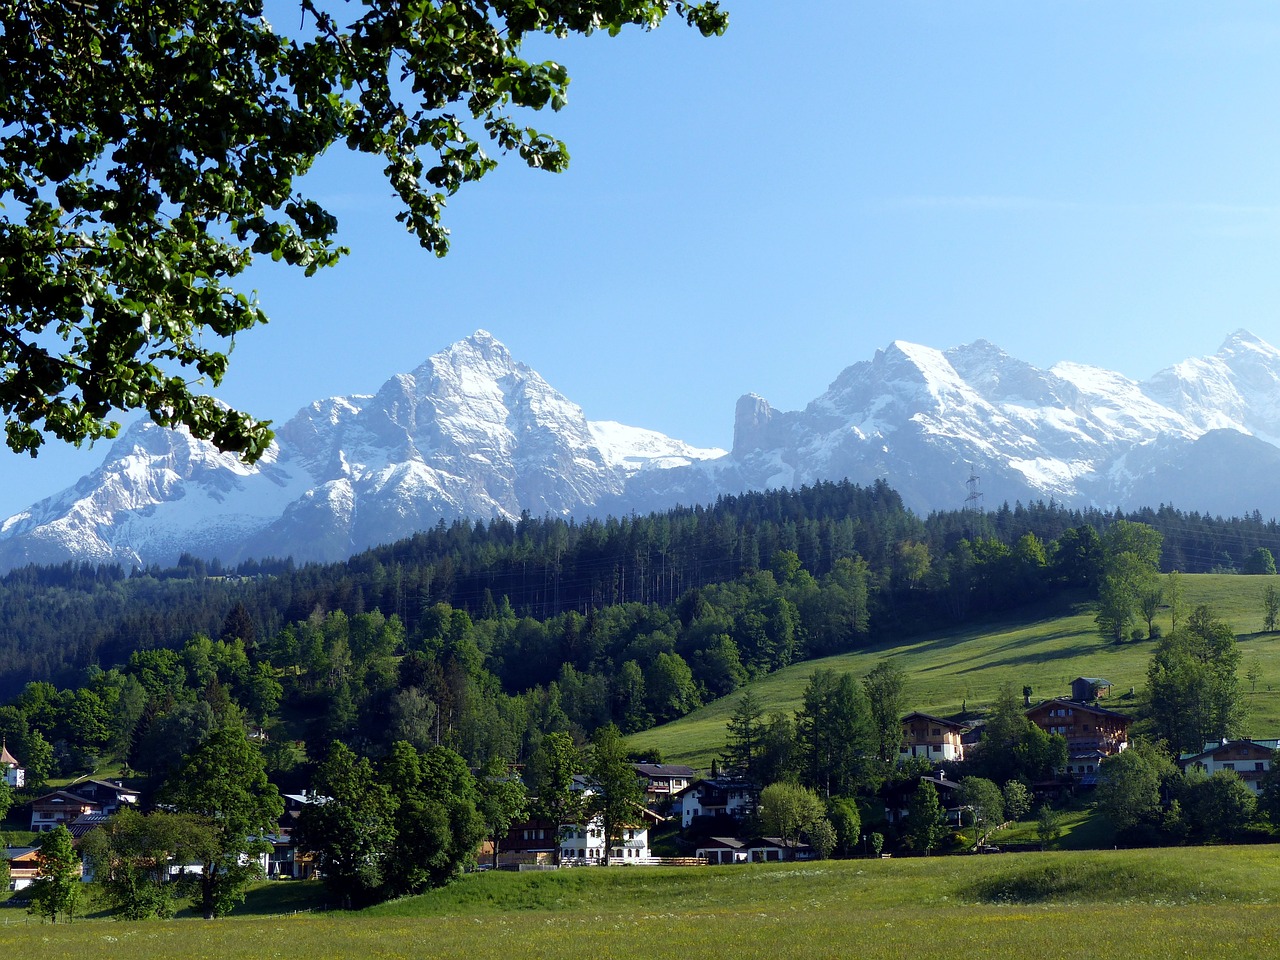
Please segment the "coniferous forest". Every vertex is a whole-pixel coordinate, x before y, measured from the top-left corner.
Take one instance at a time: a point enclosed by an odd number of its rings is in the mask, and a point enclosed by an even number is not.
[[[231,711],[276,734],[271,740],[277,772],[321,755],[337,739],[377,756],[398,740],[450,745],[477,767],[494,757],[523,761],[546,731],[564,730],[583,738],[610,722],[626,733],[669,721],[761,674],[794,662],[858,648],[890,634],[962,622],[1067,590],[1094,590],[1102,561],[1100,532],[1122,519],[1147,523],[1162,535],[1164,570],[1244,570],[1260,550],[1280,553],[1280,527],[1257,516],[1225,520],[1163,508],[1128,514],[1068,510],[1051,503],[914,516],[883,481],[867,488],[846,482],[721,498],[712,506],[579,523],[547,518],[445,524],[338,564],[296,566],[284,559],[247,562],[232,569],[189,557],[170,570],[69,565],[16,569],[0,580],[0,695],[9,703],[0,720],[12,746],[43,738],[46,774],[77,772],[104,755],[124,757],[138,772],[160,772]]]

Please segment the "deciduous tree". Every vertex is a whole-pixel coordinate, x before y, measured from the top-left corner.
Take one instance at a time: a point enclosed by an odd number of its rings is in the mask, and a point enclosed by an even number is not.
[[[991,781],[981,777],[966,777],[961,781],[960,802],[964,806],[966,818],[974,830],[974,849],[984,843],[991,831],[1003,822],[1003,797],[999,787]]]
[[[257,747],[247,740],[242,727],[222,727],[190,754],[161,791],[161,799],[179,813],[201,817],[212,826],[212,841],[201,854],[198,882],[200,908],[205,919],[224,915],[243,899],[246,885],[261,872],[254,854],[271,851],[271,843],[264,838],[275,830],[284,807],[277,789],[266,778],[265,763]]]
[[[55,923],[60,916],[67,922],[72,921],[80,890],[80,858],[75,849],[70,831],[61,823],[54,830],[42,834],[37,855],[37,876],[30,890],[30,912]]]
[[[337,144],[377,159],[401,208],[397,217],[427,250],[443,255],[449,242],[441,217],[446,198],[495,167],[477,137],[537,168],[559,171],[569,162],[564,143],[519,122],[519,110],[563,107],[570,77],[558,62],[527,60],[522,46],[528,37],[654,27],[671,12],[708,35],[723,32],[728,20],[715,3],[680,0],[545,0],[496,6],[471,0],[407,7],[398,0],[370,0],[358,5],[302,0],[297,27],[268,23],[260,0],[127,0],[95,5],[40,2],[12,4],[0,18],[0,204],[0,405],[10,448],[34,453],[48,434],[74,443],[115,434],[114,412],[140,409],[165,426],[182,426],[251,461],[263,453],[271,436],[267,426],[200,393],[201,383],[217,387],[227,370],[229,344],[266,317],[256,301],[233,284],[258,254],[299,267],[309,275],[340,260],[336,218],[296,184],[318,156]]]
[[[1240,654],[1231,626],[1216,618],[1211,608],[1201,605],[1187,618],[1187,622],[1159,642],[1148,666],[1148,685],[1150,708],[1158,736],[1166,740],[1174,752],[1199,752],[1206,742],[1239,735],[1247,707],[1237,677]]]
[[[599,816],[602,822],[604,838],[604,863],[608,863],[609,851],[628,825],[634,825],[639,821],[643,804],[643,793],[636,771],[627,754],[624,741],[615,725],[609,724],[598,730],[593,738],[587,769],[587,779],[592,791],[586,799],[586,810],[589,817]]]
[[[379,782],[368,759],[357,756],[341,742],[335,742],[316,773],[314,781],[319,797],[304,807],[299,816],[299,838],[303,846],[317,855],[319,869],[326,885],[347,907],[368,905],[382,896],[397,834],[395,820],[398,804],[385,784]]]
[[[766,787],[761,791],[759,817],[762,831],[767,835],[779,837],[788,848],[799,839],[801,833],[812,824],[825,819],[825,808],[823,802],[813,790],[793,784],[777,783]]]
[[[1280,621],[1280,590],[1273,584],[1268,584],[1264,591],[1263,597],[1264,613],[1264,631],[1269,632],[1275,632]]]
[[[1163,787],[1166,781],[1177,776],[1177,770],[1163,753],[1154,746],[1142,740],[1135,740],[1129,749],[1106,758],[1100,766],[1096,793],[1098,806],[1119,831],[1125,831],[1141,823],[1156,824],[1160,819]]]
[[[498,865],[499,848],[512,823],[525,816],[528,809],[529,800],[526,786],[504,761],[494,757],[476,780],[479,799],[478,809],[484,822],[486,831],[492,845],[492,864],[495,869]]]
[[[146,815],[126,805],[103,826],[88,832],[81,843],[81,849],[92,866],[94,879],[106,900],[121,919],[134,920],[172,917],[176,906],[176,885],[169,877],[170,867],[201,859],[213,841],[213,825],[198,817],[158,810]]]
[[[579,772],[582,762],[580,753],[568,734],[558,732],[545,735],[529,764],[531,807],[535,815],[552,822],[556,831],[556,859],[559,860],[560,843],[564,838],[564,830],[581,820],[583,808],[581,792],[574,789],[574,775]]]

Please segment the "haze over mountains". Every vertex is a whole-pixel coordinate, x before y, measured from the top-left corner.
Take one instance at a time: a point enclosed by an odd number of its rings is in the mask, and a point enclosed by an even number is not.
[[[1042,371],[983,341],[943,351],[900,341],[849,367],[802,411],[777,411],[754,394],[737,400],[732,451],[699,449],[645,428],[595,421],[481,330],[432,357],[410,373],[392,376],[374,395],[316,400],[279,429],[276,444],[251,468],[184,433],[138,421],[115,442],[102,466],[71,487],[7,519],[0,527],[0,568],[77,559],[133,565],[170,564],[183,552],[230,562],[254,556],[330,561],[456,517],[619,514],[711,501],[719,494],[846,478],[863,484],[885,477],[917,511],[961,508],[977,475],[986,505],[1053,498],[1064,504],[1133,507],[1165,503],[1209,513],[1280,515],[1280,350],[1240,330],[1212,357],[1184,361],[1141,384],[1105,370],[1064,361]]]

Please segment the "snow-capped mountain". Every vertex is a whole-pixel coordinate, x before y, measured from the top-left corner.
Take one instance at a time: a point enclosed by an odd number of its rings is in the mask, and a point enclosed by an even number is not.
[[[374,395],[327,399],[308,405],[278,430],[276,442],[256,466],[248,466],[185,433],[138,421],[113,445],[102,467],[72,487],[6,520],[0,527],[0,568],[74,558],[131,564],[170,563],[183,552],[232,561],[250,556],[292,556],[298,560],[333,560],[459,516],[517,518],[524,509],[537,516],[587,510],[605,495],[619,493],[630,475],[725,455],[724,451],[695,448],[652,431],[609,422],[589,423],[582,411],[483,330],[437,354],[410,373],[394,376]]]
[[[1141,384],[1110,371],[1066,361],[1042,371],[982,341],[944,351],[900,341],[849,367],[803,411],[777,412],[762,397],[746,395],[737,402],[732,455],[683,469],[633,479],[626,490],[629,508],[650,510],[675,500],[694,503],[725,492],[797,485],[846,477],[865,484],[883,476],[917,512],[965,506],[971,476],[978,476],[985,506],[1040,499],[1081,506],[1132,507],[1168,503],[1190,510],[1234,515],[1255,510],[1280,517],[1280,497],[1271,468],[1280,452],[1280,351],[1245,331],[1237,331],[1214,357],[1186,361]]]
[[[755,394],[737,400],[732,452],[694,448],[658,433],[607,421],[595,422],[482,330],[432,357],[411,373],[394,376],[374,395],[317,400],[284,425],[263,461],[251,468],[182,433],[138,423],[113,446],[103,466],[76,485],[0,523],[0,568],[75,559],[147,564],[172,562],[182,551],[225,560],[290,555],[299,560],[336,559],[456,517],[618,514],[710,501],[720,494],[847,478],[865,484],[884,477],[917,512],[962,507],[978,475],[986,506],[1040,499],[1081,506],[1134,507],[1166,503],[1207,513],[1280,515],[1280,351],[1243,330],[1233,334],[1213,357],[1184,361],[1141,384],[1106,370],[1065,361],[1042,371],[983,341],[943,350],[899,341],[848,368],[802,411],[777,411]]]

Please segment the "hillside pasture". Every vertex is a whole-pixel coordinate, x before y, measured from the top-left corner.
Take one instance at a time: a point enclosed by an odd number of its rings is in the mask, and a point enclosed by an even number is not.
[[[1146,640],[1116,644],[1097,634],[1094,604],[1053,602],[1025,608],[1019,615],[877,643],[848,653],[797,664],[757,680],[751,687],[767,713],[797,711],[810,675],[819,668],[865,676],[879,661],[892,656],[909,676],[907,695],[910,708],[944,716],[975,715],[987,708],[1003,683],[1018,693],[1030,685],[1034,700],[1070,695],[1070,680],[1080,676],[1102,677],[1112,682],[1111,697],[1102,704],[1122,712],[1135,710],[1143,697],[1147,666],[1156,641]],[[1187,610],[1206,603],[1237,632],[1242,656],[1241,681],[1251,710],[1250,735],[1261,737],[1280,737],[1280,633],[1262,633],[1263,592],[1268,584],[1280,585],[1280,577],[1207,574],[1182,576]],[[674,722],[629,737],[634,749],[657,748],[667,762],[705,767],[724,750],[726,724],[742,695],[738,692],[707,705]],[[1262,673],[1254,691],[1243,674],[1255,657]],[[1167,633],[1170,622],[1167,608],[1156,622]]]

